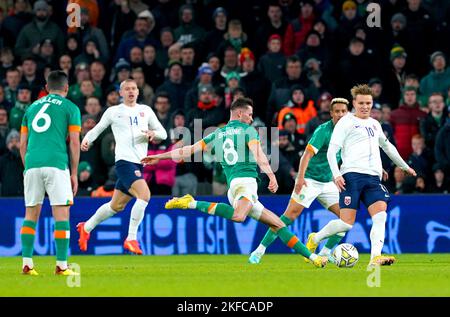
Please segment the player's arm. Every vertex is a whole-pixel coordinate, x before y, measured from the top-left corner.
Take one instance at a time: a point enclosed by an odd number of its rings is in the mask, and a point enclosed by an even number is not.
[[[84,151],[88,151],[90,146],[99,136],[104,130],[110,126],[112,122],[111,117],[111,108],[108,108],[102,116],[100,121],[96,124],[96,126],[87,133],[83,139],[81,145],[81,150]]]
[[[304,153],[303,154],[299,163],[299,166],[297,178],[295,183],[294,192],[299,195],[301,189],[303,186],[307,186],[307,184],[305,180],[305,174],[309,164],[309,162],[311,159],[315,154],[314,150],[310,144],[308,144]]]
[[[157,164],[160,160],[171,159],[175,161],[179,161],[188,159],[190,157],[195,153],[203,151],[206,146],[204,140],[200,140],[194,144],[181,147],[168,152],[161,153],[156,155],[151,155],[146,157],[141,160],[141,163],[147,165],[153,165]]]
[[[78,168],[80,156],[80,131],[70,131],[69,134],[69,146],[70,158],[71,178],[72,190],[75,197],[78,187]]]
[[[167,139],[167,133],[166,131],[154,113],[150,108],[149,115],[149,119],[148,126],[149,130],[146,131],[142,131],[147,137],[150,142],[154,140],[163,140]]]
[[[417,176],[416,172],[403,160],[395,146],[388,140],[384,134],[385,133],[380,133],[379,141],[379,145],[388,156],[394,163],[395,165],[399,167],[405,172],[410,175],[415,176]]]
[[[344,117],[337,123],[333,131],[331,139],[329,145],[327,153],[327,158],[333,177],[335,183],[339,190],[340,191],[345,190],[345,181],[340,172],[337,160],[336,155],[343,147],[344,141],[352,124]]]
[[[22,161],[22,162],[25,167],[25,155],[27,150],[28,140],[28,130],[26,126],[22,126],[21,128],[20,139],[20,154]]]
[[[268,159],[263,150],[260,141],[255,139],[253,139],[248,142],[249,149],[255,158],[257,163],[263,173],[264,172],[268,177],[270,182],[268,188],[274,194],[278,189],[278,184],[274,173],[271,167]]]

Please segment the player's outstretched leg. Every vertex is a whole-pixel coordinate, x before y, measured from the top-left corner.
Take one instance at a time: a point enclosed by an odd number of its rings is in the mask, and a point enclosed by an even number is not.
[[[165,209],[196,209],[206,214],[219,216],[231,220],[233,216],[234,212],[234,208],[228,204],[202,201],[197,201],[190,195],[188,194],[179,198],[175,197],[168,201],[165,205]]]
[[[35,236],[36,222],[31,220],[24,220],[21,230],[22,255],[23,260],[22,273],[26,275],[30,275],[34,276],[38,275],[37,271],[34,269],[34,265],[32,257],[33,256]]]
[[[331,254],[331,250],[335,248],[334,247],[338,245],[345,235],[345,232],[341,232],[329,237],[325,245],[320,251],[318,255],[322,256],[327,257],[329,262],[331,263],[335,263],[335,259],[334,258]]]

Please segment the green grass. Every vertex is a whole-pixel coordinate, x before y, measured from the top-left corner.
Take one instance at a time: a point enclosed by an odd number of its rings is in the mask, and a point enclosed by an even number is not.
[[[398,256],[398,262],[394,266],[381,268],[381,287],[369,288],[366,283],[369,274],[366,270],[368,254],[361,255],[360,261],[353,269],[344,269],[331,265],[319,270],[295,255],[275,255],[267,254],[260,265],[247,264],[247,255],[197,255],[175,256],[72,256],[69,262],[79,264],[81,268],[80,287],[69,288],[66,283],[67,277],[53,275],[55,257],[34,257],[34,263],[40,275],[36,277],[20,275],[21,257],[8,257],[0,258],[0,296],[208,296],[242,297],[247,296],[292,296],[296,297],[311,296],[450,296],[450,254],[407,254]]]

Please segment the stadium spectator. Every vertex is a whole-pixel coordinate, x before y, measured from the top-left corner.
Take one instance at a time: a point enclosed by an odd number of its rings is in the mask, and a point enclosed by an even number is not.
[[[97,187],[93,180],[92,173],[92,168],[88,162],[84,161],[83,161],[79,163],[78,170],[78,190],[77,194],[80,196],[91,196],[93,189],[94,191]]]
[[[414,74],[409,74],[405,76],[404,87],[409,86],[413,87],[416,89],[417,99],[418,102],[421,110],[427,113],[429,112],[428,102],[428,98],[422,94],[421,95],[420,89],[420,85],[418,77]],[[400,98],[400,103],[402,103],[404,99]]]
[[[4,107],[0,105],[0,156],[7,152],[6,143],[6,139],[9,132],[8,112],[7,111]]]
[[[450,182],[446,179],[445,174],[444,168],[441,164],[437,163],[435,165],[434,163],[432,170],[433,174],[433,178],[431,182],[430,181],[429,192],[431,193],[435,193],[448,194],[450,191]]]
[[[33,54],[38,54],[42,40],[49,39],[56,45],[54,52],[58,57],[63,51],[65,37],[59,26],[50,20],[50,8],[46,1],[40,0],[34,3],[33,10],[35,15],[32,21],[22,28],[17,38],[15,45],[15,51],[18,57],[24,57]]]
[[[223,100],[225,109],[229,109],[234,99],[234,94],[237,89],[240,88],[240,77],[239,73],[232,71],[227,74],[226,79],[226,86],[224,90]]]
[[[403,88],[405,82],[405,78],[406,74],[405,69],[407,55],[403,47],[399,46],[394,46],[390,52],[390,58],[391,64],[389,68],[385,71],[384,77],[382,81],[384,85],[384,94],[387,102],[393,109],[397,109],[401,96],[401,92]]]
[[[224,38],[219,46],[216,51],[219,56],[224,56],[229,47],[231,47],[237,52],[241,52],[242,48],[249,46],[247,34],[243,32],[242,25],[239,20],[230,20],[228,24],[228,28],[226,34],[225,32]],[[225,61],[226,57],[225,55],[224,59]],[[223,63],[226,65],[226,61]]]
[[[108,18],[104,20],[104,25],[103,29],[105,32],[105,36],[110,47],[112,52],[116,51],[120,42],[122,35],[128,30],[132,29],[137,16],[130,8],[127,1],[118,0],[114,0],[109,4],[108,9]]]
[[[172,160],[162,160],[155,165],[146,165],[144,168],[143,176],[148,185],[150,190],[153,195],[171,195],[172,191],[172,187],[175,185],[176,168],[177,163]],[[154,141],[149,144],[148,155],[156,155],[162,153],[167,152],[172,150],[174,146],[170,143],[159,141]]]
[[[6,86],[4,86],[4,90],[5,98],[11,105],[15,105],[18,89],[21,79],[22,76],[20,71],[16,68],[9,68],[6,73]]]
[[[403,91],[403,97],[404,103],[398,109],[394,110],[391,114],[390,122],[394,131],[394,137],[396,141],[398,150],[403,159],[407,159],[412,152],[411,143],[412,136],[419,133],[419,120],[426,116],[426,113],[420,110],[417,101],[417,95],[414,87],[405,87]]]
[[[243,48],[240,55],[240,64],[242,69],[242,73],[240,75],[240,86],[244,88],[246,93],[246,96],[252,99],[254,104],[253,115],[254,118],[258,117],[264,121],[267,119],[265,118],[266,112],[266,103],[270,93],[271,83],[257,70],[255,70],[255,57],[252,51],[247,48]]]
[[[426,76],[421,79],[420,84],[420,90],[423,95],[427,98],[434,92],[438,92],[445,95],[450,86],[450,67],[447,67],[446,62],[446,58],[444,54],[440,51],[436,51],[431,55],[430,62],[433,68]]]
[[[133,78],[136,82],[139,92],[138,102],[149,106],[152,104],[155,94],[153,88],[145,82],[145,77],[142,68],[138,67],[139,68],[134,68],[131,73],[131,78]]]
[[[99,61],[95,61],[90,65],[89,70],[89,72],[91,79],[94,84],[94,85],[98,90],[100,88],[102,92],[106,90],[109,83],[107,82],[105,65],[101,62]]]
[[[308,59],[305,63],[305,70],[306,76],[308,79],[310,83],[310,87],[314,87],[317,92],[324,90],[325,87],[322,69],[321,66],[321,62],[315,58],[314,59],[313,57]],[[317,97],[318,99],[319,95],[315,94],[309,97],[313,98],[313,99]]]
[[[13,7],[12,14],[8,16],[4,19],[2,23],[2,27],[0,33],[0,37],[3,37],[3,42],[4,46],[9,47],[14,47],[17,38],[21,29],[26,25],[32,21],[33,15],[30,13],[28,1],[24,0],[16,0]]]
[[[238,54],[234,47],[230,46],[228,46],[225,50],[223,54],[223,66],[220,73],[223,78],[226,78],[228,73],[233,72],[240,72]]]
[[[433,160],[432,154],[426,147],[424,138],[420,135],[413,135],[411,142],[412,149],[413,151],[408,160],[408,164],[419,174],[429,176],[431,171],[431,167]]]
[[[169,65],[168,72],[168,77],[165,81],[156,91],[156,93],[163,91],[169,93],[171,106],[172,111],[184,108],[184,101],[188,90],[188,86],[183,82],[183,74],[182,65],[178,62],[174,62]]]
[[[120,97],[119,92],[113,89],[109,89],[111,90],[107,91],[106,99],[106,103],[104,109],[105,110],[109,107],[116,105],[118,105],[120,102]]]
[[[283,107],[278,114],[278,118],[277,120],[279,129],[283,129],[283,120],[288,113],[292,113],[297,121],[297,133],[304,134],[307,123],[313,118],[317,116],[317,112],[314,106],[314,102],[311,100],[306,100],[303,87],[299,85],[294,85],[291,89],[291,97],[287,104]]]
[[[199,99],[196,107],[192,109],[188,112],[186,116],[187,126],[191,131],[194,131],[194,119],[201,119],[202,128],[203,130],[209,127],[216,126],[223,122],[224,118],[224,114],[223,107],[217,104],[217,100],[214,88],[212,85],[205,85],[200,88],[199,93]]]
[[[0,192],[0,197],[23,196],[24,192],[23,181],[23,173],[24,169],[20,155],[20,134],[15,130],[11,130],[7,136],[6,141],[7,152],[0,157],[0,183],[1,187]]]
[[[195,82],[187,93],[185,98],[184,109],[187,113],[191,109],[195,108],[197,104],[198,100],[198,92],[201,87],[207,85],[212,85],[213,71],[210,65],[204,62],[198,69],[197,77],[198,81]]]
[[[160,39],[161,47],[157,50],[156,55],[156,62],[158,66],[162,69],[166,68],[168,64],[169,60],[168,51],[171,46],[175,43],[174,38],[174,36],[171,28],[165,28],[161,29],[160,35]]]
[[[317,102],[318,108],[317,116],[313,118],[306,124],[305,131],[305,135],[307,140],[309,140],[317,127],[323,123],[331,119],[330,111],[330,107],[332,98],[331,94],[328,92],[323,92]]]
[[[383,121],[382,106],[378,103],[374,103],[372,108],[370,117],[378,121],[379,121],[385,135],[389,141],[390,142],[395,146],[396,146],[396,144],[392,127],[389,122],[390,121]],[[380,157],[381,155],[383,169],[384,169],[389,173],[393,167],[393,163],[389,158],[384,151],[380,151]]]
[[[142,67],[143,63],[143,49],[137,46],[131,48],[129,57],[130,65],[132,69],[140,67]]]
[[[317,59],[323,66],[327,68],[329,59],[328,54],[326,47],[321,44],[321,38],[319,33],[315,30],[311,30],[307,35],[305,43],[297,53],[297,54],[304,65],[311,57]]]
[[[278,147],[279,155],[278,157],[279,161],[279,165],[278,169],[275,173],[277,179],[283,179],[283,182],[279,182],[279,188],[277,192],[280,194],[287,194],[291,192],[294,185],[294,180],[296,176],[296,172],[294,167],[289,159],[285,155],[289,148],[293,149],[293,147],[290,143],[288,137],[288,131],[281,130],[279,134],[279,138],[274,141],[274,145]]]
[[[396,194],[394,195],[412,193],[414,190],[416,182],[414,177],[412,177],[406,176],[402,169],[400,167],[396,166],[394,169],[394,175],[393,180],[389,186],[388,185],[389,192]]]
[[[267,19],[264,20],[258,28],[254,37],[255,45],[253,45],[255,48],[255,52],[258,57],[265,53],[267,48],[266,43],[268,43],[269,39],[275,35],[277,35],[280,40],[280,49],[281,47],[281,39],[284,35],[287,27],[287,24],[283,16],[280,4],[276,2],[271,2],[267,7]]]
[[[226,10],[222,7],[217,7],[214,11],[212,16],[214,23],[214,28],[206,34],[204,41],[204,50],[206,53],[215,52],[224,39],[225,34],[227,29],[227,20],[228,14]]]
[[[74,62],[75,65],[81,63],[91,64],[91,63],[95,61],[100,60],[100,53],[98,49],[98,45],[96,40],[93,38],[88,38],[83,42],[82,49],[82,53],[75,57]]]
[[[151,86],[154,90],[163,83],[164,79],[164,71],[158,65],[156,61],[156,49],[154,45],[149,44],[144,47],[143,52],[143,64],[142,68],[144,72],[145,78],[145,82]]]
[[[218,87],[224,88],[225,86],[225,79],[221,74],[221,61],[217,54],[213,53],[210,53],[207,57],[207,62],[213,71],[213,76],[212,80],[213,82],[213,86]]]
[[[95,87],[94,83],[90,79],[86,79],[81,81],[81,83],[70,86],[69,91],[68,98],[77,105],[80,109],[81,114],[85,114],[85,110],[83,106],[85,105],[88,97],[95,96],[100,99],[102,98],[100,87]]]
[[[355,2],[351,0],[346,0],[342,5],[342,14],[339,20],[338,25],[335,31],[335,36],[338,50],[344,50],[346,46],[354,35],[354,31],[356,27],[357,27],[361,20],[357,13],[357,6]]]
[[[445,106],[444,99],[443,95],[439,93],[434,93],[429,96],[428,106],[430,111],[427,116],[423,118],[420,122],[420,134],[424,137],[426,146],[430,149],[434,149],[435,140],[438,132],[445,124],[446,120]]]
[[[59,69],[60,69],[65,72],[69,79],[69,84],[71,84],[73,80],[73,67],[72,58],[69,56],[71,55],[63,54],[65,55],[61,55],[58,61],[58,63]]]
[[[125,59],[121,58],[115,65],[112,83],[109,88],[113,88],[117,91],[119,91],[120,87],[120,83],[125,80],[130,78],[131,74],[131,66]]]
[[[288,140],[294,147],[298,157],[295,157],[295,161],[299,162],[300,159],[303,154],[307,144],[305,134],[301,134],[297,132],[297,122],[295,116],[291,113],[289,113],[284,116],[283,121],[283,130],[288,132]],[[294,163],[294,169],[298,170],[298,163],[296,166]]]
[[[31,56],[22,59],[22,78],[21,83],[27,84],[30,88],[32,92],[32,97],[31,95],[32,100],[35,100],[37,96],[40,91],[45,85],[45,81],[41,74],[37,74],[37,64],[35,58]]]
[[[73,60],[74,59],[82,53],[82,46],[79,42],[78,38],[75,34],[71,34],[69,35],[68,35],[66,40],[65,43],[64,54],[65,54],[69,55],[72,59]]]
[[[50,67],[52,69],[56,68],[57,62],[55,58],[56,54],[55,53],[54,43],[51,39],[47,38],[48,39],[45,39],[40,43],[39,52],[36,56],[37,66],[38,72],[42,72],[46,67]]]
[[[85,113],[94,117],[95,117],[95,121],[97,122],[100,120],[101,112],[102,109],[101,104],[99,98],[94,96],[91,96],[86,99],[86,103],[84,107],[85,111]]]
[[[267,79],[272,83],[279,79],[283,77],[284,73],[285,63],[286,65],[286,59],[283,53],[281,53],[281,38],[279,34],[274,34],[269,37],[267,44],[268,51],[259,59],[258,65],[258,69],[263,75]]]
[[[191,85],[195,79],[195,78],[197,74],[197,70],[195,66],[194,67],[195,52],[194,48],[191,44],[187,44],[181,47],[181,62],[183,70],[183,80],[187,83],[185,84]]]
[[[169,136],[169,132],[171,121],[171,109],[170,98],[169,96],[166,92],[162,91],[156,95],[154,105],[155,114],[159,121],[166,130]]]
[[[17,89],[17,99],[14,106],[9,113],[9,119],[10,129],[15,129],[16,131],[20,131],[22,120],[26,110],[31,103],[32,99],[31,98],[31,91],[30,87],[26,84],[20,84]]]
[[[400,46],[404,47],[408,44],[408,40],[406,32],[406,28],[407,22],[406,17],[401,13],[397,13],[392,16],[389,28],[390,32],[386,36],[386,47],[389,49],[396,45],[400,45]],[[389,56],[389,51],[385,53]]]
[[[371,79],[370,79],[368,83],[368,85],[372,90],[373,95],[373,99],[374,103],[382,104],[387,102],[387,100],[385,100],[383,92],[383,84],[380,78],[375,77]]]
[[[283,51],[286,56],[290,56],[296,53],[301,47],[305,41],[307,34],[311,31],[315,19],[314,10],[314,0],[301,0],[301,12],[298,17],[288,24],[284,37],[283,46]]]
[[[450,175],[450,141],[449,143],[450,137],[450,114],[446,124],[441,128],[436,137],[434,152],[436,161],[443,165],[444,172],[448,175]]]
[[[193,42],[195,44],[203,39],[205,35],[205,30],[201,27],[196,24],[195,19],[195,15],[192,5],[187,4],[180,7],[179,12],[179,25],[174,31],[174,37],[175,41],[181,43],[182,45]]]
[[[421,194],[422,194],[426,193],[427,189],[428,189],[426,184],[427,184],[425,176],[419,173],[415,179],[415,188],[412,193]]]
[[[169,47],[168,52],[168,64],[164,66],[165,70],[171,63],[175,62],[177,62],[181,63],[181,47],[182,47],[181,43],[175,42],[177,43],[175,43]]]
[[[0,48],[0,83],[2,83],[6,77],[7,70],[13,67],[14,65],[14,61],[15,59],[12,50],[8,47],[2,47],[4,48]]]

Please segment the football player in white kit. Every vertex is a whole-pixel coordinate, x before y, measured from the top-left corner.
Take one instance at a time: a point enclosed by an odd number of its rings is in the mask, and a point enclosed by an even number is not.
[[[97,225],[124,209],[129,201],[135,196],[136,200],[131,211],[128,235],[124,243],[124,248],[135,254],[142,254],[136,235],[138,228],[144,216],[145,210],[150,199],[150,191],[142,175],[143,167],[141,160],[147,156],[148,145],[149,141],[167,139],[167,133],[150,107],[146,105],[136,103],[139,93],[136,82],[130,78],[120,84],[120,94],[123,98],[123,103],[109,108],[104,113],[99,123],[90,131],[86,135],[82,141],[81,150],[88,151],[89,147],[106,128],[111,126],[116,143],[115,152],[115,167],[118,178],[111,201],[102,205],[90,219],[77,225],[77,230],[80,234],[79,246],[82,251],[86,251],[90,233]]]
[[[379,148],[380,146],[393,162],[409,175],[416,176],[416,172],[402,159],[397,150],[387,139],[378,121],[371,118],[370,114],[373,103],[373,97],[371,89],[366,85],[359,85],[352,88],[353,105],[356,113],[350,113],[343,117],[336,125],[333,132],[327,154],[334,181],[340,192],[340,219],[330,221],[322,230],[309,236],[307,246],[311,250],[316,248],[320,241],[337,233],[349,231],[355,222],[356,214],[361,200],[366,206],[373,222],[370,234],[371,246],[370,265],[392,265],[396,259],[392,256],[381,255],[385,237],[385,226],[387,215],[387,204],[390,200],[389,191],[381,184],[382,172],[382,165]],[[337,163],[336,154],[341,149],[342,164],[340,170]]]

